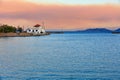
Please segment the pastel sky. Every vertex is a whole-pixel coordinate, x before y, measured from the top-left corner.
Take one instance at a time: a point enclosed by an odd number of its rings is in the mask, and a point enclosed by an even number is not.
[[[30,27],[36,24],[40,24],[44,21],[47,30],[48,29],[79,29],[94,28],[98,27],[111,28],[115,28],[120,27],[120,0],[0,0],[0,24],[8,24],[17,26],[21,26]]]

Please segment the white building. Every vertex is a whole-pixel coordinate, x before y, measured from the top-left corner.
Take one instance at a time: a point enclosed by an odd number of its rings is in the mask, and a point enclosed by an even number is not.
[[[34,35],[38,35],[47,33],[45,32],[45,28],[44,30],[43,27],[38,24],[37,25],[33,26],[35,27],[29,28],[25,31],[28,33],[32,33]]]

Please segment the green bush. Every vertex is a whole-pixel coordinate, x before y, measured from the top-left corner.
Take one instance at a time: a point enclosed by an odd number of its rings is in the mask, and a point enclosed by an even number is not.
[[[0,28],[0,33],[7,33],[12,32],[16,32],[16,28],[12,26],[6,25],[1,25]]]
[[[18,27],[17,30],[17,32],[21,32],[19,33],[23,32],[23,29],[20,27]]]

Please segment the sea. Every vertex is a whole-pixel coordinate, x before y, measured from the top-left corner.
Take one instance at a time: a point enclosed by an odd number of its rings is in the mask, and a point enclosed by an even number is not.
[[[53,34],[45,36],[22,37],[1,37],[0,40],[0,80],[120,80],[120,34],[102,33],[66,33],[62,34]]]

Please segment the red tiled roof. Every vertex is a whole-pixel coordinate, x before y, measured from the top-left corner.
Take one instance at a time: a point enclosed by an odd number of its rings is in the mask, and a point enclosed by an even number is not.
[[[37,24],[33,27],[40,27],[42,25],[39,24]]]

